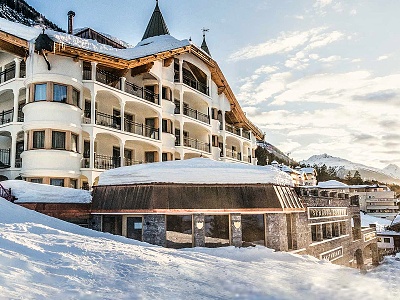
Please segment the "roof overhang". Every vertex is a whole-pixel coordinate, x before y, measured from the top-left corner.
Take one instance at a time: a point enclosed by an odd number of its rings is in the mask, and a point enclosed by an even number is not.
[[[204,62],[210,70],[212,79],[218,87],[218,94],[224,93],[231,105],[231,110],[228,114],[235,124],[243,127],[247,130],[252,131],[257,140],[264,140],[264,133],[258,128],[247,118],[216,61],[209,56],[202,50],[193,44],[154,54],[130,60],[96,52],[72,46],[67,44],[55,42],[53,54],[71,57],[77,60],[96,62],[100,65],[123,70],[130,69],[148,64],[160,60],[170,58],[183,53],[190,53],[194,55]],[[28,54],[29,45],[28,41],[2,31],[0,31],[0,49],[14,54],[21,57],[26,57]]]

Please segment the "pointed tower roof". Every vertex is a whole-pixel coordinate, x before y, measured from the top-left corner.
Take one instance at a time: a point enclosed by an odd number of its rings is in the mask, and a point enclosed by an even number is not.
[[[201,49],[204,51],[211,57],[211,56],[208,46],[206,42],[205,36],[205,32],[207,32],[210,30],[208,29],[203,28],[202,31],[203,29],[203,41],[201,45]]]
[[[152,15],[145,32],[143,36],[142,40],[146,39],[150,37],[164,35],[169,34],[169,31],[163,17],[158,5],[158,0],[156,0],[156,6],[154,10]]]

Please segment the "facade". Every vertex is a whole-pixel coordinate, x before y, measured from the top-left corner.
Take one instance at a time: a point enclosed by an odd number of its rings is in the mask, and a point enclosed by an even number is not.
[[[197,183],[188,182],[183,178],[165,182],[152,175],[161,172],[173,174],[174,170],[181,171],[181,163],[169,164],[169,172],[164,163],[152,165],[161,168],[156,172],[135,166],[126,174],[119,173],[111,174],[112,170],[101,175],[100,184],[93,189],[90,228],[97,230],[107,232],[166,247],[183,248],[200,246],[217,247],[232,245],[237,247],[257,245],[265,246],[280,251],[287,251],[299,254],[307,254],[342,265],[361,268],[368,264],[378,264],[379,260],[375,228],[361,228],[359,205],[351,205],[348,193],[327,194],[323,191],[300,188],[294,189],[291,177],[271,167],[253,167],[254,169],[235,169],[235,177],[244,178],[250,173],[257,177],[244,183],[225,181],[214,183],[203,180],[218,173],[223,175],[228,173],[221,170],[219,165],[208,164],[206,168],[195,164],[191,160],[184,163],[191,164],[186,174],[188,179],[199,178]],[[284,186],[274,179],[269,183],[261,181],[262,175],[277,172],[287,177]],[[134,183],[128,181],[135,177]],[[118,175],[121,183],[117,184]],[[104,181],[105,176],[110,179]]]
[[[0,65],[2,69],[0,88],[0,175],[9,179],[22,178],[28,181],[77,188],[88,188],[96,184],[99,176],[104,170],[137,164],[203,157],[230,162],[249,164],[257,164],[254,152],[257,139],[263,139],[263,133],[246,118],[218,65],[211,57],[205,39],[201,49],[187,40],[179,41],[170,35],[157,3],[142,41],[134,48],[119,49],[113,48],[108,35],[108,46],[81,37],[94,38],[101,42],[105,36],[90,30],[78,31],[76,36],[31,28],[0,19]],[[71,26],[74,14],[69,12]]]
[[[399,207],[398,204],[399,200],[395,196],[395,192],[390,190],[387,186],[371,185],[361,185],[357,186],[349,186],[350,194],[352,195],[356,195],[359,197],[360,209],[370,215],[377,217],[393,220],[396,216],[399,211]]]

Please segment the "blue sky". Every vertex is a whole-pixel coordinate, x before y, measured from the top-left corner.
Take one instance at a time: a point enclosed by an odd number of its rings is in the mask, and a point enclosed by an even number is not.
[[[400,164],[400,97],[399,20],[400,0],[265,0],[253,1],[221,0],[215,1],[159,0],[160,6],[172,36],[180,39],[192,37],[193,41],[201,45],[201,27],[211,28],[206,40],[213,56],[219,64],[248,117],[266,133],[266,140],[274,144],[297,160],[305,159],[314,154],[326,153],[377,167],[383,167],[390,163]],[[30,4],[52,21],[63,28],[67,27],[67,12],[72,9],[76,12],[75,27],[89,27],[113,35],[134,45],[140,41],[156,1],[119,0],[114,1],[98,0],[77,0],[61,1],[27,0]]]

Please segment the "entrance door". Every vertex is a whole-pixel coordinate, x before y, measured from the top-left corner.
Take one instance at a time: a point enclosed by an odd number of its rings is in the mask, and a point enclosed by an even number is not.
[[[146,128],[145,129],[145,136],[147,137],[154,138],[155,128],[155,118],[146,118],[145,121]]]
[[[127,237],[133,239],[140,241],[142,241],[142,217],[128,217],[127,220]]]

